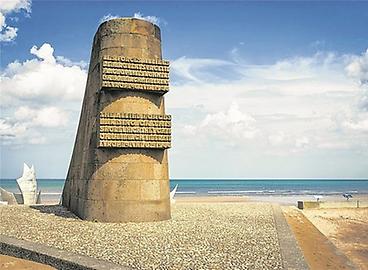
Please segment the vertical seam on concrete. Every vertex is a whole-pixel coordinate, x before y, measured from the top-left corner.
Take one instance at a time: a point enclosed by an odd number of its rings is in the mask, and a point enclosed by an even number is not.
[[[298,245],[297,241],[286,220],[283,214],[279,205],[272,204],[274,220],[277,232],[279,245],[284,269],[290,270],[292,269],[301,270],[305,270],[309,269],[302,252]]]

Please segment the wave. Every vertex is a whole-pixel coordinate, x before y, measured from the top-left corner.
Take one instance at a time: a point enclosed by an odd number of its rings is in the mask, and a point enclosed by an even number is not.
[[[268,193],[276,193],[276,190],[219,190],[217,191],[211,190],[206,192],[209,194],[228,194],[245,193],[263,193],[261,194]]]
[[[207,192],[205,191],[201,193],[206,193],[210,195],[238,195],[242,194],[249,195],[287,195],[291,196],[302,195],[323,195],[327,196],[336,195],[341,195],[345,193],[349,193],[357,195],[360,194],[367,194],[367,192],[359,192],[355,190],[351,191],[335,191],[315,190],[208,190]]]

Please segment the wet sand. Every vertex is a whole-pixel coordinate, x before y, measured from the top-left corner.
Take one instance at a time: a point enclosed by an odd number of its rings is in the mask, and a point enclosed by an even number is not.
[[[178,197],[180,196],[174,198],[177,203],[218,203],[237,202],[245,202],[249,201],[249,198],[244,196],[183,196]]]

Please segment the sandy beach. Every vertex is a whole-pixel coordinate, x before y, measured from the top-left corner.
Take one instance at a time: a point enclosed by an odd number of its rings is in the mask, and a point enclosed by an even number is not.
[[[303,213],[313,224],[320,231],[341,251],[349,258],[351,259],[358,269],[367,270],[368,268],[368,208],[354,209],[349,209],[334,209],[312,210],[304,210]]]
[[[53,267],[30,261],[4,255],[0,255],[0,269],[5,270],[56,270]]]

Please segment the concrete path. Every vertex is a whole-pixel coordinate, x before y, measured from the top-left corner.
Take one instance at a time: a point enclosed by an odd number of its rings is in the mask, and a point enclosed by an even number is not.
[[[285,270],[290,270],[294,269],[297,270],[305,270],[309,269],[302,252],[298,245],[293,233],[290,228],[285,218],[279,205],[273,205],[273,207],[275,222],[278,234],[279,241],[282,259],[283,259],[283,265]]]

